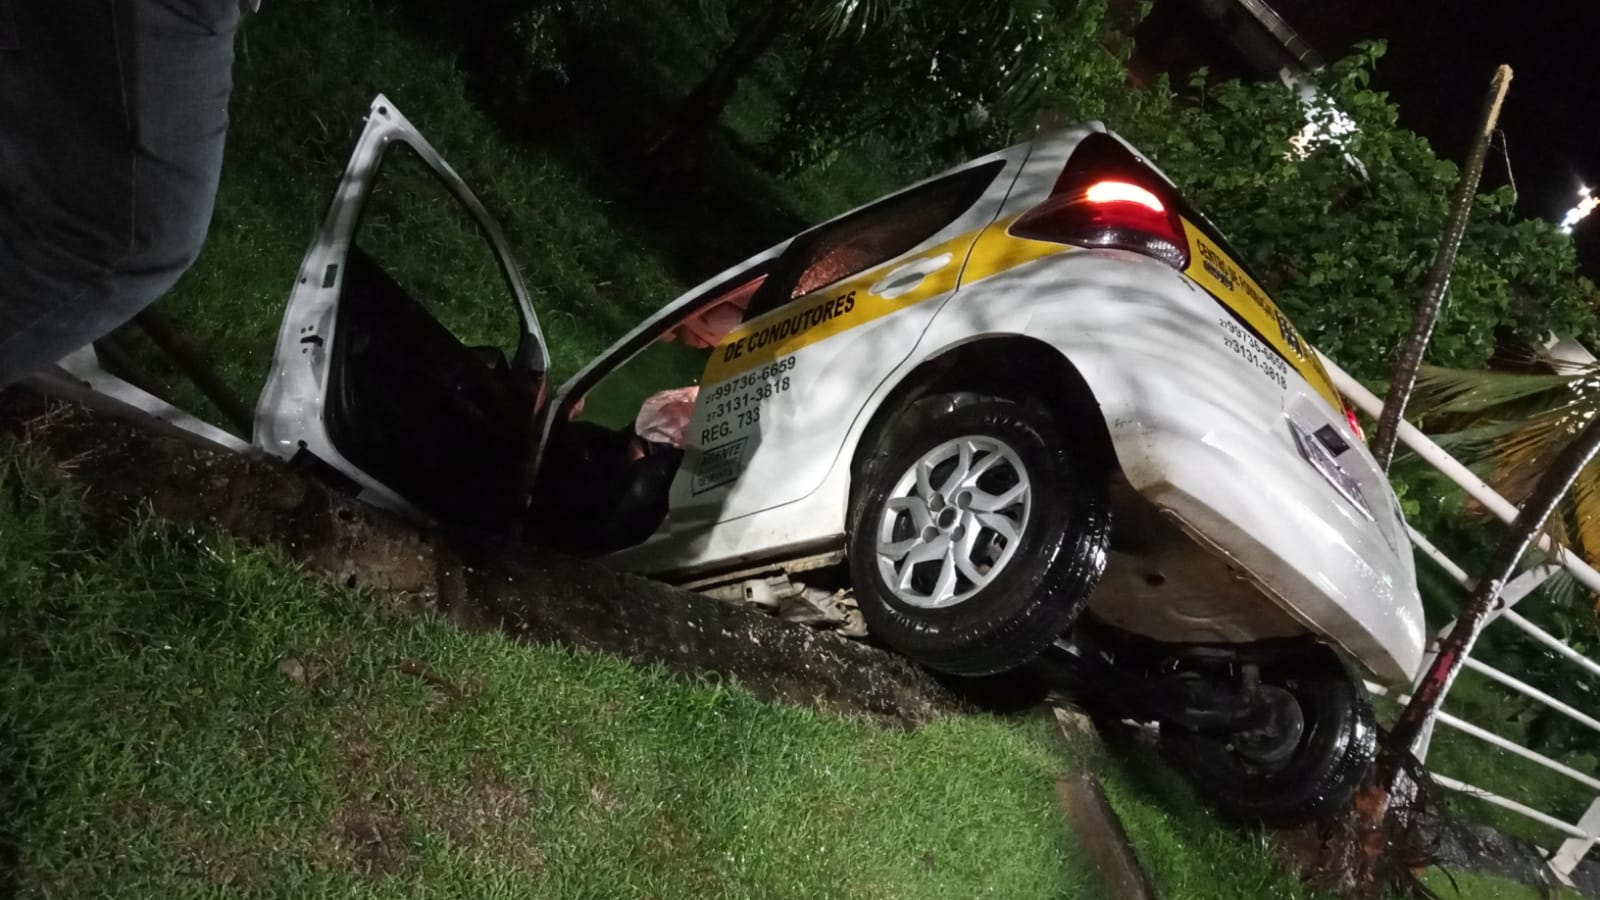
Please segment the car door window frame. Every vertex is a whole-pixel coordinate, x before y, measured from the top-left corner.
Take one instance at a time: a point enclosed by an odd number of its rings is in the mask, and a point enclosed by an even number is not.
[[[378,94],[371,103],[334,196],[304,258],[282,320],[274,351],[273,370],[257,402],[254,443],[272,455],[290,458],[309,453],[357,483],[363,496],[376,504],[412,515],[419,511],[412,500],[347,459],[333,443],[322,416],[332,347],[338,336],[338,312],[344,292],[343,276],[370,192],[379,177],[386,151],[396,140],[404,143],[440,181],[448,194],[465,209],[492,250],[511,295],[520,334],[514,368],[541,381],[550,364],[546,341],[502,229],[466,183],[386,96]]]
[[[543,372],[549,369],[548,347],[524,281],[501,226],[457,172],[381,93],[371,103],[364,129],[351,156],[324,237],[339,258],[344,258],[359,234],[369,198],[382,175],[383,167],[393,143],[402,143],[417,156],[443,188],[466,210],[493,251],[519,319],[520,333],[514,366],[525,371]],[[339,288],[339,273],[331,264],[321,275],[324,287]]]

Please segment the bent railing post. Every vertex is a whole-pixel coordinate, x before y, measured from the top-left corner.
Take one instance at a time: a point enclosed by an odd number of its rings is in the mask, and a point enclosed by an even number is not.
[[[1539,565],[1524,571],[1502,589],[1499,603],[1489,611],[1480,627],[1485,627],[1521,600],[1533,593],[1561,570],[1559,566]],[[1422,664],[1412,685],[1413,692],[1419,690],[1422,682],[1427,676],[1440,644],[1453,628],[1456,620],[1452,620],[1440,630],[1424,656]],[[1433,720],[1424,724],[1411,750],[1414,756],[1420,761],[1425,762],[1433,731]],[[1465,664],[1471,667],[1472,660],[1465,657]],[[1466,585],[1470,591],[1472,585]]]
[[[1600,418],[1590,422],[1560,454],[1542,476],[1491,559],[1485,573],[1449,634],[1439,642],[1437,653],[1409,703],[1401,713],[1390,734],[1391,746],[1410,751],[1416,744],[1425,726],[1436,716],[1444,696],[1463,665],[1503,587],[1512,579],[1522,558],[1581,471],[1600,450]]]

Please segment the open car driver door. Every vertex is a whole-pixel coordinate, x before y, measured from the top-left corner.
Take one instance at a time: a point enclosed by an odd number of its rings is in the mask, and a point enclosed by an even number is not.
[[[464,182],[385,96],[376,97],[334,198],[301,267],[281,325],[271,373],[257,406],[254,439],[267,453],[290,459],[319,461],[357,484],[364,500],[395,510],[492,529],[514,527],[524,512],[523,480],[546,387],[547,345],[501,230]]]

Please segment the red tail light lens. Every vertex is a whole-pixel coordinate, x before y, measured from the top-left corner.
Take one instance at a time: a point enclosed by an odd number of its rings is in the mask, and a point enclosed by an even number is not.
[[[1366,437],[1362,428],[1355,410],[1347,407],[1345,410],[1346,419],[1351,429],[1359,439],[1365,442]]]
[[[1008,233],[1023,238],[1089,247],[1122,249],[1142,253],[1182,270],[1189,262],[1188,243],[1168,186],[1111,137],[1093,134],[1077,149],[1049,195],[1044,201],[1021,216],[1011,226]]]

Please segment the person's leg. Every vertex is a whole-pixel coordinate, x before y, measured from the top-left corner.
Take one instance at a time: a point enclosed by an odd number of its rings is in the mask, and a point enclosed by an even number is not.
[[[0,387],[109,332],[166,292],[198,255],[213,209],[226,128],[239,0],[0,0]]]

